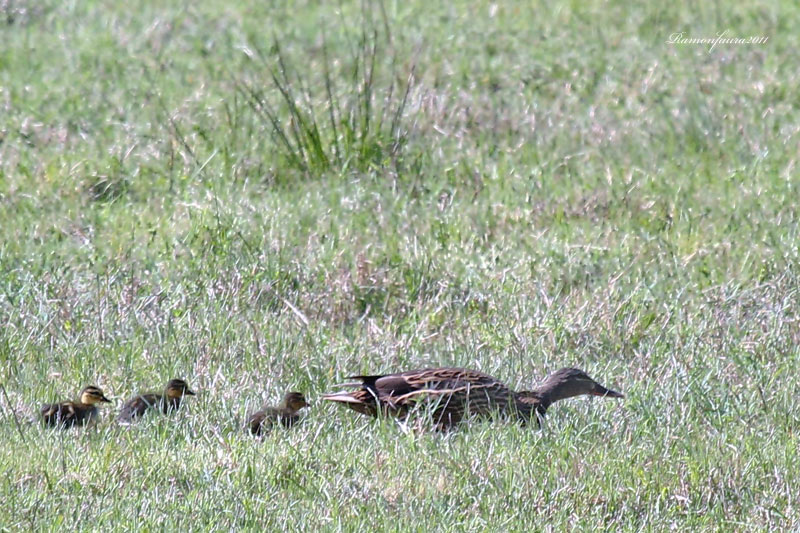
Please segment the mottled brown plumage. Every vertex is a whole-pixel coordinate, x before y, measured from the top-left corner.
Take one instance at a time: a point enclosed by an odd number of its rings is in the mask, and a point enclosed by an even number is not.
[[[556,401],[574,396],[585,394],[613,397],[624,397],[620,393],[607,389],[593,380],[583,371],[571,368],[564,368],[552,374],[538,387],[531,391],[514,392],[503,383],[489,375],[473,370],[457,368],[431,368],[386,375],[366,376],[352,376],[360,382],[348,385],[361,387],[354,392],[341,392],[322,396],[327,400],[341,403],[358,412],[370,416],[376,416],[380,412],[389,416],[404,417],[415,406],[421,402],[431,410],[435,424],[441,428],[451,427],[461,421],[465,415],[483,417],[497,413],[514,417],[527,423],[533,415],[543,416],[550,405]]]
[[[151,409],[156,409],[166,414],[175,411],[179,409],[184,396],[192,396],[196,394],[189,389],[188,385],[184,380],[178,379],[172,379],[168,383],[163,393],[148,393],[137,395],[126,402],[123,406],[118,419],[121,423],[129,423],[140,417],[146,412]]]
[[[293,426],[299,419],[298,411],[303,408],[309,406],[303,394],[298,392],[289,392],[284,397],[280,404],[276,407],[266,406],[248,417],[247,425],[250,432],[255,435],[261,435],[268,432],[277,422],[287,428]]]
[[[95,386],[88,386],[81,391],[78,401],[66,401],[58,403],[46,404],[40,409],[40,413],[45,424],[49,426],[60,427],[71,427],[75,425],[83,425],[97,417],[98,411],[96,404],[110,402],[101,389]]]

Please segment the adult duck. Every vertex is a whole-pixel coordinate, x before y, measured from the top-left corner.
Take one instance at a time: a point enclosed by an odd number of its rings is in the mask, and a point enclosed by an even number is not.
[[[466,416],[485,417],[497,414],[509,416],[527,423],[532,417],[541,418],[553,403],[568,398],[581,395],[591,395],[615,398],[623,398],[623,394],[607,388],[595,381],[583,371],[575,368],[562,368],[549,376],[534,390],[516,392],[494,377],[475,370],[445,367],[423,369],[391,374],[354,376],[350,378],[358,381],[345,386],[357,386],[358,390],[324,395],[323,399],[343,404],[360,413],[370,416],[376,416],[380,413],[396,417],[405,417],[411,409],[423,405],[431,410],[433,420],[440,429],[451,427],[459,422]]]

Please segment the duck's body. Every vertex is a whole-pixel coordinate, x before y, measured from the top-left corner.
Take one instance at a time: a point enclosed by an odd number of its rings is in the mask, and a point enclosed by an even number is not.
[[[357,391],[336,393],[323,396],[326,400],[343,403],[353,410],[368,416],[376,416],[380,413],[401,418],[422,401],[432,408],[433,420],[439,425],[451,425],[460,421],[466,410],[478,416],[497,411],[504,412],[513,400],[513,394],[505,384],[489,375],[474,370],[444,367],[415,370],[395,374],[349,377],[360,382],[352,385],[361,387]]]
[[[43,421],[46,425],[56,427],[71,427],[75,425],[84,425],[96,418],[98,414],[97,403],[106,403],[111,401],[105,397],[102,390],[95,386],[89,386],[82,390],[77,401],[67,401],[43,405],[40,411]]]
[[[123,406],[118,419],[121,423],[129,423],[142,416],[150,409],[155,409],[166,414],[178,410],[182,402],[183,396],[192,396],[196,394],[189,389],[188,385],[185,381],[178,379],[174,379],[169,381],[163,393],[146,393],[135,396],[126,402]]]
[[[299,419],[298,411],[303,408],[309,405],[302,394],[297,392],[291,392],[286,394],[281,403],[277,407],[267,406],[249,416],[247,422],[247,426],[250,432],[255,435],[261,435],[267,432],[277,423],[287,428],[293,426]]]
[[[360,382],[353,384],[361,389],[351,392],[342,392],[322,396],[327,400],[342,403],[356,411],[369,416],[376,416],[380,412],[390,416],[403,417],[415,406],[421,402],[432,411],[432,417],[437,426],[444,428],[458,424],[466,415],[482,417],[498,414],[513,417],[527,423],[532,416],[543,416],[552,403],[561,399],[584,394],[614,397],[623,397],[620,393],[607,389],[593,380],[581,370],[568,368],[562,369],[549,376],[541,385],[532,391],[514,392],[502,382],[493,377],[478,371],[459,368],[429,368],[393,374],[370,376],[352,376]]]

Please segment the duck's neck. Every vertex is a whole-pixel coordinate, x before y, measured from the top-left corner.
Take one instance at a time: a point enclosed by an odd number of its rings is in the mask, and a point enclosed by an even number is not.
[[[583,394],[583,393],[568,383],[557,379],[548,378],[542,384],[531,391],[520,391],[515,394],[518,409],[523,416],[530,416],[535,411],[543,417],[550,405],[558,401]]]
[[[175,397],[171,397],[167,394],[163,395],[164,401],[164,410],[178,410],[180,406],[181,402],[181,396]]]
[[[532,391],[520,391],[515,393],[516,407],[522,417],[529,419],[537,414],[540,416],[544,415],[551,402],[547,398],[540,395],[538,391],[534,390]]]

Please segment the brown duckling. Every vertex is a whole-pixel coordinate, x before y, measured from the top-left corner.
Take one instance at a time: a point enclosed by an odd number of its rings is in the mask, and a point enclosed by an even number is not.
[[[123,406],[118,419],[121,423],[129,423],[140,417],[151,408],[156,409],[166,414],[179,409],[184,396],[194,396],[195,394],[184,380],[178,379],[172,379],[168,383],[163,393],[147,393],[138,395],[126,402]]]
[[[287,428],[293,426],[299,419],[298,411],[303,408],[309,406],[303,394],[298,392],[288,392],[278,406],[274,407],[266,406],[248,417],[247,424],[249,431],[254,435],[261,435],[268,432],[277,422]]]
[[[88,386],[81,391],[78,401],[66,401],[58,403],[46,404],[39,410],[45,424],[49,426],[62,427],[70,427],[76,425],[83,425],[97,417],[98,411],[96,404],[101,403],[110,403],[110,399],[106,398],[102,390],[95,386]]]
[[[534,413],[542,417],[549,406],[558,400],[585,394],[619,398],[624,397],[621,393],[605,388],[579,369],[565,368],[553,373],[538,387],[531,391],[515,392],[493,377],[478,371],[458,368],[432,368],[393,374],[369,376],[352,376],[359,382],[347,385],[361,387],[353,392],[342,392],[324,395],[324,399],[344,404],[355,411],[370,416],[376,416],[379,412],[396,417],[405,417],[411,408],[419,402],[426,402],[432,407],[434,420],[439,428],[447,428],[456,424],[467,414],[483,418],[497,412],[508,414],[526,423]]]

